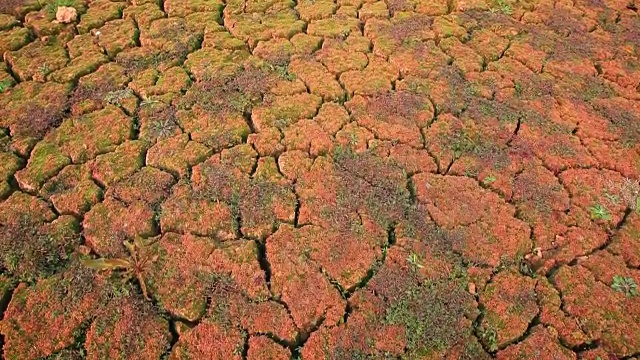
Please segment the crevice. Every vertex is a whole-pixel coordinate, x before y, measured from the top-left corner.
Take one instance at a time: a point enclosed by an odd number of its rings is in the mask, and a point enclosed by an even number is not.
[[[600,345],[600,341],[598,340],[594,340],[593,342],[585,343],[575,346],[571,346],[565,343],[562,339],[562,337],[559,337],[558,340],[562,346],[573,351],[574,352],[579,354],[586,351],[593,350],[599,347]]]
[[[601,65],[597,63],[595,64],[594,65],[594,66],[598,74],[598,75],[602,75],[603,74],[603,70]]]
[[[635,352],[637,353],[631,354],[631,355],[619,358],[619,360],[636,360],[639,356],[640,358],[640,352]]]
[[[330,283],[334,286],[347,301],[347,304],[345,310],[344,322],[346,322],[352,310],[349,303],[349,300],[354,293],[358,290],[366,287],[370,280],[375,276],[386,261],[386,258],[388,253],[388,249],[396,244],[396,239],[395,226],[391,226],[387,231],[388,235],[387,243],[382,248],[382,254],[380,258],[376,259],[372,265],[367,271],[364,277],[356,284],[349,288],[345,289],[339,284],[337,280],[333,279],[329,274],[322,270],[323,275],[328,278]]]
[[[311,335],[320,328],[326,319],[326,314],[324,314],[313,324],[312,324],[310,328],[306,331],[301,329],[296,339],[295,343],[289,346],[292,353],[292,359],[301,359],[301,354],[300,352]]]
[[[501,347],[503,349],[508,346],[518,344],[526,340],[526,338],[530,336],[532,331],[534,327],[541,324],[540,317],[540,309],[537,315],[531,320],[527,327],[527,328],[523,334],[513,341]]]
[[[264,272],[266,285],[271,294],[271,280],[272,272],[270,264],[267,257],[266,248],[266,243],[260,241],[254,240],[258,251],[258,260],[260,268]]]
[[[4,294],[0,294],[1,295],[0,300],[0,320],[3,320],[5,312],[8,307],[9,303],[10,303],[17,286],[17,284],[12,284],[12,288]],[[1,355],[3,353],[1,352],[0,352]]]
[[[240,199],[232,195],[229,204],[231,211],[232,220],[232,224],[235,235],[238,239],[245,237],[242,232],[242,218],[240,208]]]
[[[453,158],[451,160],[444,171],[445,172],[441,172],[442,175],[447,175],[455,162],[455,160],[457,159]]]
[[[270,340],[287,349],[291,349],[291,347],[295,345],[295,341],[291,342],[280,338],[274,334],[269,332],[265,333],[261,332],[255,332],[257,333],[252,333],[251,336],[263,336],[269,338]]]
[[[16,85],[21,83],[20,79],[16,73],[14,71],[9,61],[4,61],[5,69],[6,72],[12,77],[16,84],[12,87],[15,87]],[[35,36],[30,36],[29,39],[29,43],[35,41],[33,37]],[[32,33],[29,34],[32,35]]]
[[[175,346],[179,340],[180,335],[179,334],[177,330],[177,327],[176,322],[179,320],[171,319],[169,321],[169,331],[171,336],[169,345],[167,349],[163,355],[162,354],[161,359],[169,359],[170,356]]]
[[[348,290],[343,287],[338,280],[332,277],[324,268],[320,267],[320,271],[321,273],[326,279],[335,289],[344,299],[347,299],[348,294]]]
[[[413,184],[413,180],[412,176],[407,178],[407,183],[406,187],[409,194],[409,204],[412,205],[416,205],[418,202],[417,196],[414,183]]]
[[[614,236],[622,227],[626,223],[628,216],[634,211],[628,207],[621,219],[616,225],[611,233],[607,234],[607,238],[605,242],[601,245],[595,248],[594,249],[583,254],[576,255],[576,257],[566,264],[570,266],[575,266],[578,262],[578,258],[583,257],[588,257],[599,251],[605,250],[610,246],[613,241]]]
[[[139,116],[136,109],[136,113],[133,114],[132,119],[132,121],[131,140],[138,140],[140,136],[140,131],[141,126]],[[128,114],[126,115],[130,116],[132,115]],[[146,152],[145,154],[145,160],[146,158]]]
[[[137,47],[141,47],[140,36],[141,33],[140,28],[138,22],[135,16],[130,17],[130,18],[133,22],[135,27],[133,39],[136,46]]]
[[[353,311],[353,309],[349,300],[346,301],[346,302],[344,314],[342,320],[342,322],[346,324],[349,318]]]
[[[294,220],[293,224],[295,228],[300,228],[299,219],[301,203],[300,198],[296,190],[295,185],[292,187],[292,191],[295,196],[295,201]]]
[[[514,139],[516,138],[520,130],[522,123],[522,118],[518,118],[516,126],[512,135],[510,139],[507,141],[506,146],[509,147]]]
[[[481,332],[482,330],[482,323],[484,318],[485,312],[485,308],[482,303],[478,301],[478,311],[479,311],[478,315],[474,320],[472,326],[472,334],[475,336],[485,352],[491,354],[495,353],[487,348],[483,340],[484,336]]]
[[[244,342],[241,355],[241,358],[245,360],[248,358],[249,344],[249,340],[250,338],[249,333],[247,329],[242,329],[242,331]]]
[[[255,126],[252,119],[252,112],[253,111],[249,110],[243,114],[244,119],[248,126],[250,131],[250,134],[254,134],[257,133]],[[244,134],[243,136],[243,141],[241,142],[246,143],[248,139],[244,137]]]

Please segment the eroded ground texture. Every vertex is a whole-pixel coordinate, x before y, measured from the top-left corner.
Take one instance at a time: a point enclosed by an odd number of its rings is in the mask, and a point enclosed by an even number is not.
[[[360,360],[369,359],[638,359],[640,352],[640,18],[633,0],[128,0],[0,0],[0,131],[0,345],[3,359],[249,359]],[[64,22],[54,21],[60,5],[75,8]]]

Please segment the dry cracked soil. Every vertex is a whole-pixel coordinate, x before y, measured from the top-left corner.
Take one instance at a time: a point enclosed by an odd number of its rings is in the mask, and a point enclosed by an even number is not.
[[[0,358],[7,360],[148,359],[195,360],[552,359],[640,359],[640,14],[635,0],[0,0],[0,238]],[[55,20],[60,6],[76,9],[65,24]]]

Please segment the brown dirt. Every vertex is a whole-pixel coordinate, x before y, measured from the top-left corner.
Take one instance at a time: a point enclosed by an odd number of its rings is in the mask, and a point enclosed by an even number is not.
[[[640,25],[637,0],[379,0],[227,0],[0,0],[0,235],[0,359],[108,359],[368,360],[375,359],[635,359],[640,357]]]

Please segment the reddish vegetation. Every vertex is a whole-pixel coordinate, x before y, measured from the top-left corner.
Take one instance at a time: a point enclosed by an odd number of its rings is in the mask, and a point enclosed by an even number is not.
[[[0,359],[251,359],[357,360],[372,359],[635,359],[640,353],[640,75],[640,18],[634,1],[388,0],[379,1],[65,0],[0,0],[0,269]]]

